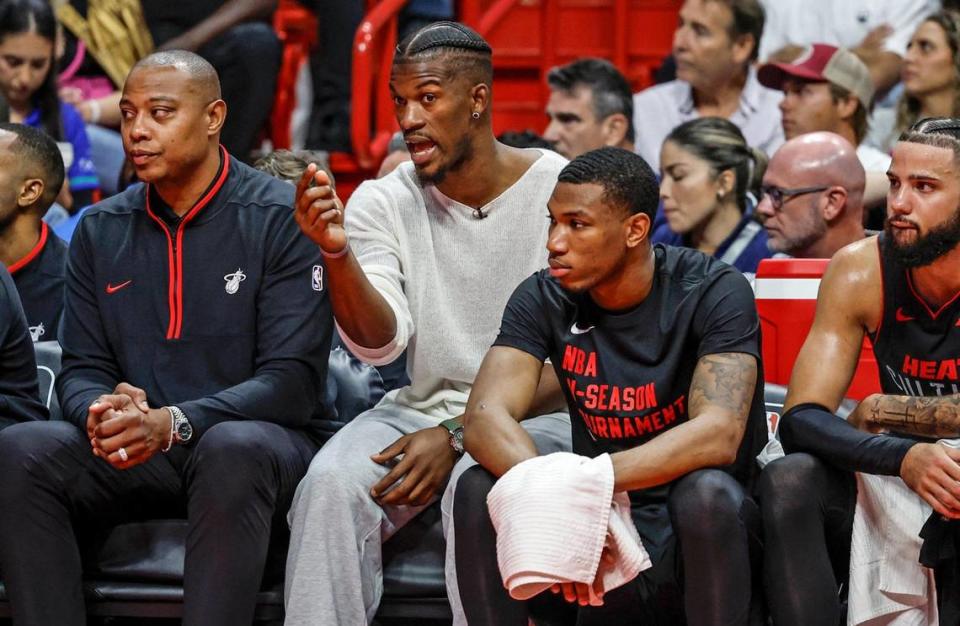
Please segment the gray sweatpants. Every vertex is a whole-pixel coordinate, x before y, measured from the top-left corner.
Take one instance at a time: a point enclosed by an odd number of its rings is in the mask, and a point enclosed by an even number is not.
[[[369,489],[390,470],[370,460],[370,455],[384,449],[403,435],[437,425],[437,420],[411,408],[386,400],[354,419],[321,448],[296,491],[288,518],[291,530],[285,585],[286,626],[312,626],[324,624],[359,625],[369,623],[376,613],[383,591],[381,549],[383,543],[426,507],[381,506],[369,496]],[[570,426],[567,414],[551,414],[523,421],[542,453],[570,449]],[[457,476],[476,463],[467,454],[457,464],[444,493],[443,518],[445,534],[452,539],[452,496]],[[455,613],[462,615],[456,584],[453,549],[451,544],[446,553],[447,587]]]

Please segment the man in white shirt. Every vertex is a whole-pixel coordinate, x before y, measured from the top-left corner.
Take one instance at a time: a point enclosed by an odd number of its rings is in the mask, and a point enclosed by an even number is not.
[[[760,58],[764,60],[792,60],[804,47],[817,42],[824,42],[853,50],[868,66],[873,81],[881,93],[899,81],[899,68],[910,38],[922,19],[940,8],[937,0],[821,0],[761,0],[768,16],[760,48]]]
[[[546,265],[546,204],[565,159],[550,151],[515,149],[495,141],[491,121],[492,49],[478,34],[458,23],[437,22],[420,29],[396,47],[390,84],[397,120],[412,159],[385,177],[364,183],[353,193],[345,214],[325,175],[310,166],[297,188],[296,220],[326,257],[326,283],[342,340],[358,358],[375,365],[390,362],[406,349],[410,385],[387,394],[378,405],[350,422],[322,448],[299,486],[289,516],[292,528],[285,589],[286,625],[369,624],[383,595],[381,545],[443,492],[462,453],[462,413],[483,356],[495,338],[506,302],[518,283]],[[569,449],[569,418],[558,411],[564,402],[552,367],[544,367],[543,386],[525,424],[543,453]],[[450,580],[447,568],[451,602],[457,611],[456,582]],[[473,464],[467,455],[456,467]]]
[[[761,86],[751,65],[757,58],[757,50],[764,26],[764,12],[757,0],[686,0],[679,13],[679,22],[673,41],[677,80],[652,87],[634,95],[634,117],[637,134],[635,151],[647,161],[655,171],[659,169],[659,156],[663,140],[673,128],[686,121],[703,116],[715,116],[729,119],[739,127],[750,145],[771,155],[783,141],[778,104],[782,94]]]

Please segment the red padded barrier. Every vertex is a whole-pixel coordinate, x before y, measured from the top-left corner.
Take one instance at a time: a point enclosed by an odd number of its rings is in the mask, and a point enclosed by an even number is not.
[[[820,280],[828,263],[829,259],[765,259],[760,262],[756,276],[754,288],[762,333],[762,351],[765,382],[788,385],[794,362],[813,323]],[[878,370],[869,339],[864,338],[858,367],[845,397],[860,400],[869,395],[880,391]]]

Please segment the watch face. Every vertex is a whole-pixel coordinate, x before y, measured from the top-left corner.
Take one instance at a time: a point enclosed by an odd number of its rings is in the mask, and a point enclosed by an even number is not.
[[[177,437],[179,441],[184,442],[189,441],[192,436],[192,426],[188,421],[184,420],[177,425]]]
[[[463,443],[464,437],[464,432],[463,428],[459,428],[451,432],[451,436],[452,444],[455,450],[460,453],[463,453],[464,449]]]

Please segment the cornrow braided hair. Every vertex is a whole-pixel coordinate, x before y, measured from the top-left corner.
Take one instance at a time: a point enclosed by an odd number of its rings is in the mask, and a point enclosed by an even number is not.
[[[409,36],[396,47],[397,56],[408,57],[417,55],[432,49],[441,48],[453,49],[476,52],[487,54],[492,54],[492,48],[476,31],[458,22],[446,21],[439,21],[430,24],[420,29]]]
[[[908,132],[926,135],[938,134],[943,135],[947,135],[956,139],[960,140],[960,118],[942,118],[925,118],[917,122],[910,128]]]
[[[960,165],[960,118],[925,118],[917,122],[899,137],[899,141],[927,145],[951,150],[954,155],[954,162]]]

